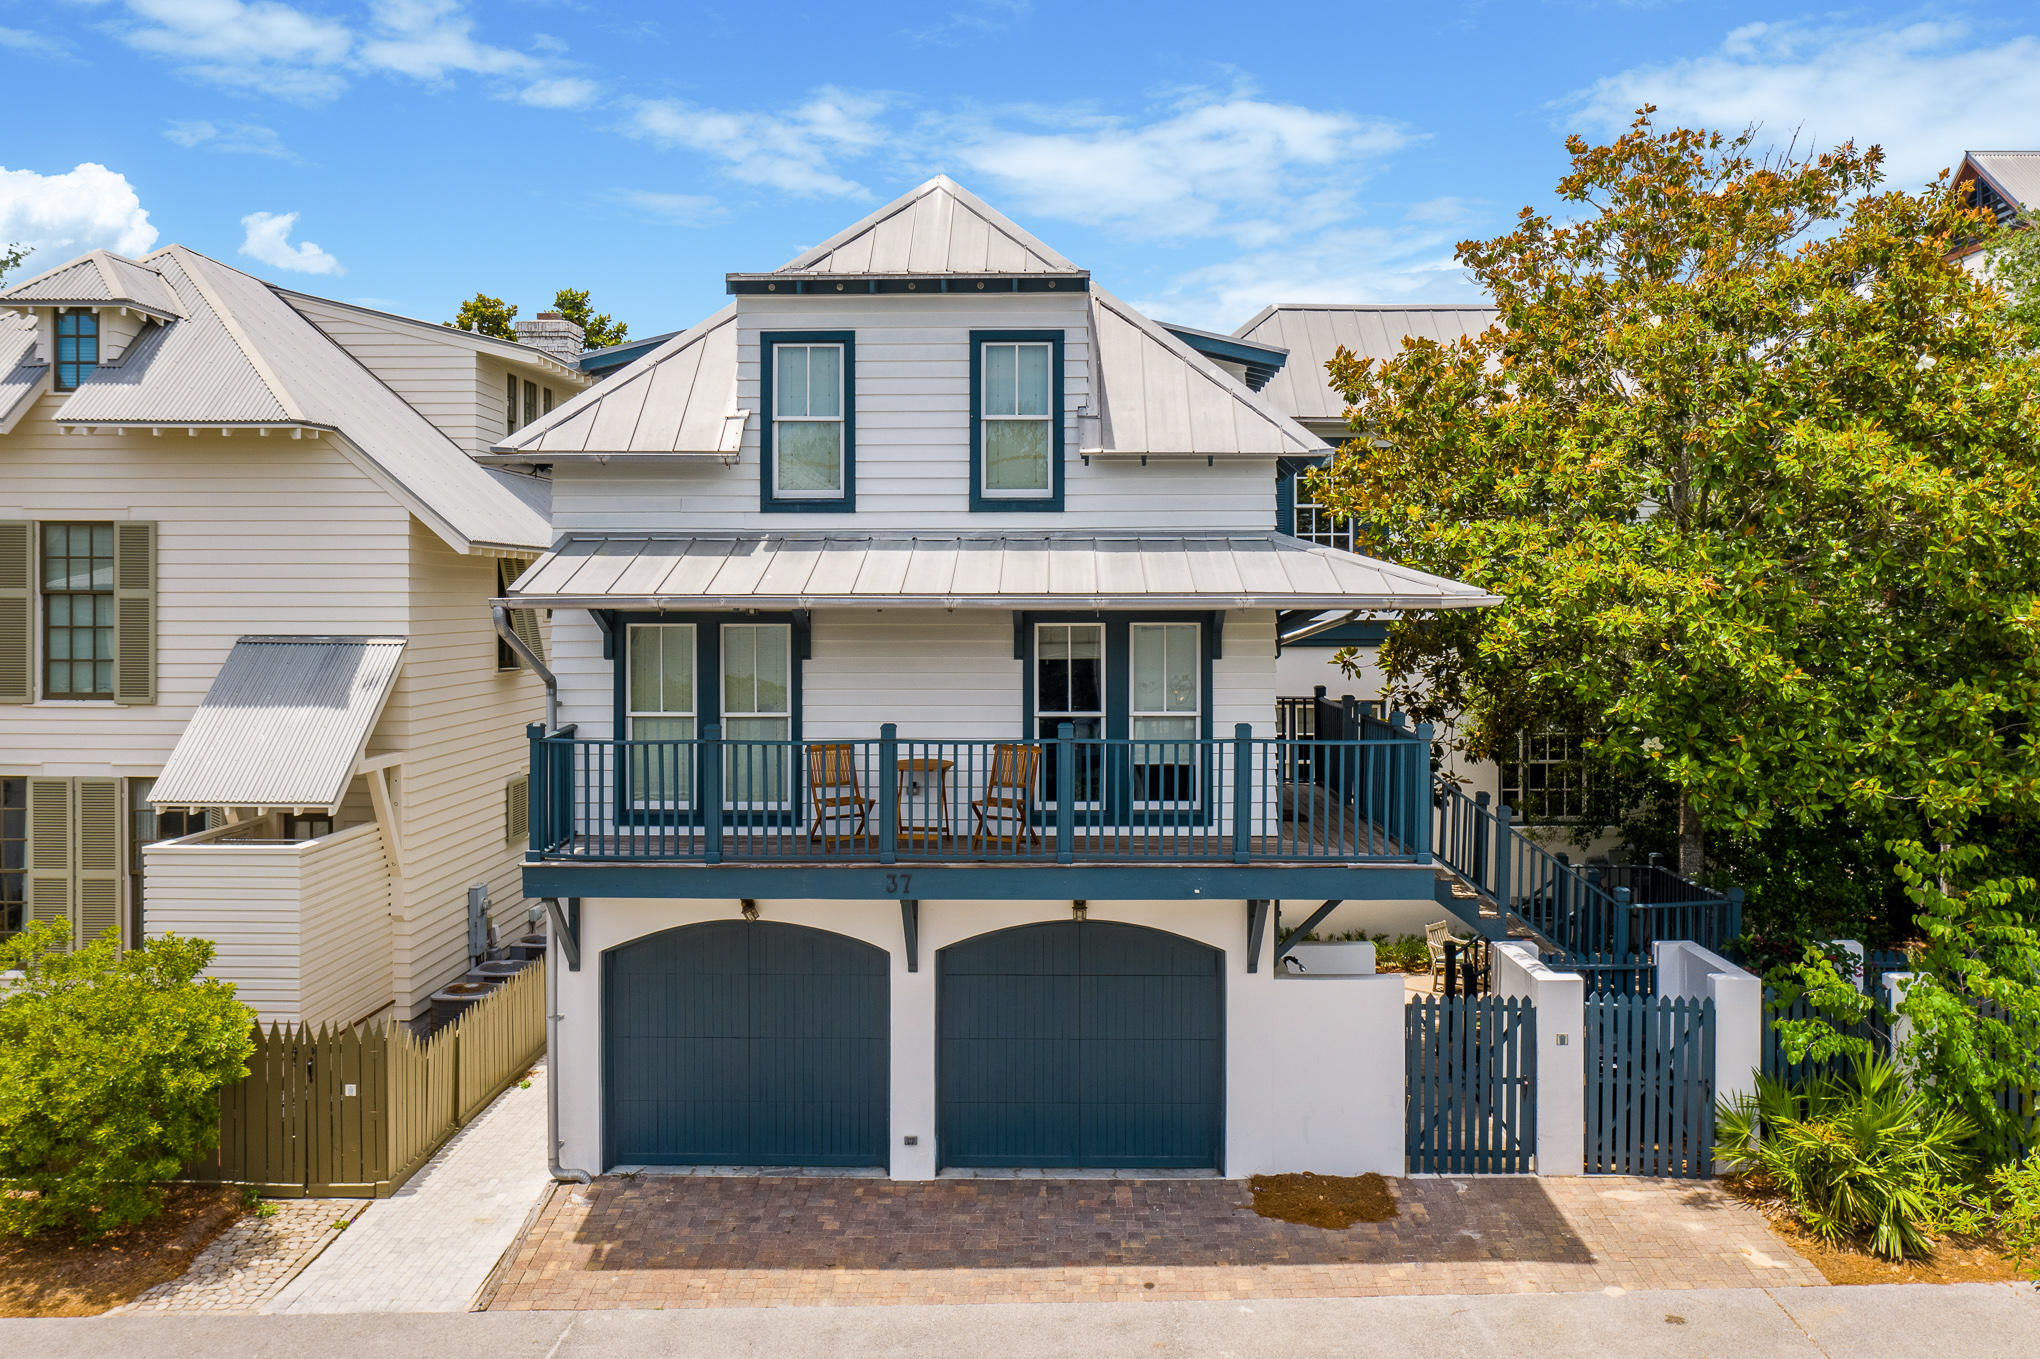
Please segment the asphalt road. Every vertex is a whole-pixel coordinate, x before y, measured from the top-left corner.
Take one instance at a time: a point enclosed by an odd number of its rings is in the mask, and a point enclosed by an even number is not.
[[[2040,1290],[2026,1286],[1960,1285],[1387,1298],[1301,1301],[1104,1303],[749,1309],[637,1312],[124,1317],[0,1321],[0,1356],[63,1359],[135,1355],[155,1359],[221,1359],[225,1356],[355,1359],[387,1355],[473,1359],[806,1359],[810,1356],[879,1355],[910,1359],[1031,1359],[1095,1355],[1302,1357],[1361,1354],[1382,1359],[1616,1359],[2036,1359],[2040,1354]]]

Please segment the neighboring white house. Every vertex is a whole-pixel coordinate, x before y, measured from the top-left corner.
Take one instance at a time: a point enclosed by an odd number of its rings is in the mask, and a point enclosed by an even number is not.
[[[1278,532],[1278,467],[1324,457],[1326,441],[1253,389],[1268,367],[1251,344],[1158,324],[1092,282],[1089,274],[944,177],[935,179],[772,272],[728,274],[729,306],[644,351],[594,388],[496,446],[499,463],[552,474],[555,545],[505,596],[518,608],[551,609],[561,728],[534,742],[528,894],[555,904],[557,1159],[588,1171],[648,1163],[881,1167],[904,1179],[977,1166],[1402,1171],[1402,982],[1397,976],[1286,975],[1278,946],[1340,900],[1378,905],[1360,924],[1439,917],[1428,747],[1419,734],[1371,721],[1356,740],[1278,740],[1279,634],[1323,613],[1479,608],[1495,601],[1480,590]]]
[[[501,583],[550,544],[544,481],[475,462],[474,453],[589,384],[578,370],[531,348],[276,288],[197,252],[173,245],[136,261],[97,251],[0,292],[0,933],[34,919],[69,919],[80,941],[116,931],[125,942],[170,932],[215,940],[216,968],[265,1019],[348,1022],[391,1010],[408,1017],[469,966],[468,889],[486,884],[496,924],[521,931],[526,909],[516,866],[524,847],[521,724],[542,714],[542,686],[496,637],[489,606]],[[536,617],[521,617],[523,635],[540,640]]]

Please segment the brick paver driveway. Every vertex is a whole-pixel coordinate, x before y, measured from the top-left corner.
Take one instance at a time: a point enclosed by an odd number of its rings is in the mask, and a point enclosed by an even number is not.
[[[1820,1276],[1768,1230],[1759,1216],[1705,1184],[1637,1179],[1421,1178],[1394,1182],[1402,1213],[1393,1221],[1332,1232],[1262,1219],[1250,1211],[1245,1185],[1228,1181],[945,1180],[929,1183],[794,1177],[647,1176],[557,1187],[530,1231],[506,1259],[489,1306],[498,1309],[542,1309],[1158,1299],[1227,1299],[1820,1284]]]

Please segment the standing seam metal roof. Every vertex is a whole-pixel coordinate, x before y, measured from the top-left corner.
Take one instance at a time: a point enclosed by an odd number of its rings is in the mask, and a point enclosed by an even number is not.
[[[777,274],[933,276],[1003,274],[1081,274],[1075,265],[945,175],[937,176],[776,269]]]
[[[2040,150],[2020,151],[1965,151],[1965,159],[1974,164],[1998,192],[2018,209],[2040,205]]]
[[[512,585],[508,603],[585,608],[892,607],[1086,608],[1113,609],[1160,607],[1424,610],[1483,607],[1500,601],[1477,588],[1398,565],[1311,544],[1278,533],[789,533],[573,536],[544,556]]]
[[[337,809],[345,797],[372,732],[394,689],[407,639],[399,637],[329,637],[254,636],[239,638],[185,727],[150,792],[156,807],[234,806]]]
[[[1400,351],[1405,337],[1427,338],[1443,343],[1480,333],[1495,321],[1498,311],[1490,306],[1458,306],[1283,304],[1267,307],[1235,332],[1237,337],[1287,347],[1291,357],[1262,390],[1263,399],[1296,420],[1342,421],[1346,405],[1341,394],[1332,390],[1325,365],[1342,345],[1360,357],[1391,358]]]

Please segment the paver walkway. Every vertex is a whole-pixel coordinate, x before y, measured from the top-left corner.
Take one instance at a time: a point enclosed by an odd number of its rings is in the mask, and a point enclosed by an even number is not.
[[[1821,1276],[1770,1231],[1761,1216],[1704,1183],[1618,1178],[1413,1178],[1394,1182],[1402,1211],[1395,1220],[1333,1232],[1268,1220],[1251,1213],[1247,1188],[1237,1181],[946,1180],[915,1184],[857,1179],[646,1176],[557,1187],[499,1277],[490,1307],[507,1310],[815,1304],[1257,1299],[1664,1288],[1681,1289],[1822,1284]]]
[[[233,1224],[201,1253],[182,1277],[157,1285],[117,1311],[149,1313],[253,1313],[288,1285],[318,1254],[340,1237],[339,1225],[357,1217],[370,1201],[349,1199],[275,1200],[263,1206],[274,1210],[268,1217],[251,1212]]]
[[[525,1090],[513,1085],[447,1144],[391,1198],[376,1202],[263,1310],[285,1312],[466,1311],[550,1181],[545,1153],[546,1095],[542,1071]]]

